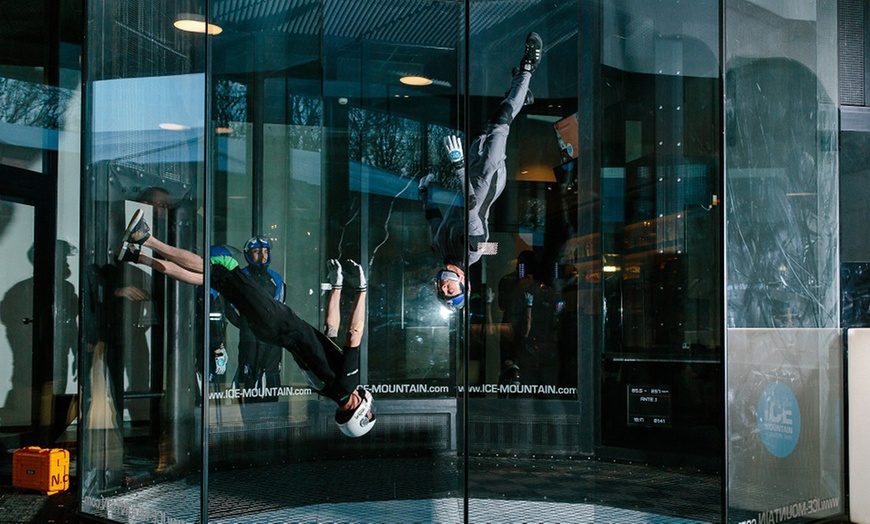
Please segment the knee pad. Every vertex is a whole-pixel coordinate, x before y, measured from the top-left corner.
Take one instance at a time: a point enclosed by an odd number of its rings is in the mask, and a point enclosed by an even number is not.
[[[490,121],[490,124],[495,125],[511,125],[513,118],[513,108],[508,103],[502,102]]]

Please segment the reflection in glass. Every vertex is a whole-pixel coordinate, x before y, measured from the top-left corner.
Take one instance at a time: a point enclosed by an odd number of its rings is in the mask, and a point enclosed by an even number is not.
[[[603,444],[705,455],[708,467],[715,468],[721,444],[721,408],[722,346],[720,284],[719,210],[718,64],[717,2],[661,3],[653,10],[642,8],[640,3],[608,2],[603,17],[601,77],[603,84],[601,202],[600,283],[604,301],[604,337]],[[641,403],[646,397],[658,399],[657,408],[649,409]],[[644,392],[635,400],[632,391]]]
[[[778,6],[771,2],[760,2],[764,9],[757,11],[740,2],[726,2],[726,169],[727,195],[726,206],[728,365],[728,479],[727,522],[742,522],[812,500],[800,514],[788,509],[779,518],[822,518],[843,512],[842,362],[843,342],[839,328],[838,145],[837,3],[827,0]],[[764,490],[774,484],[778,490]]]
[[[86,6],[89,48],[84,51],[87,67],[83,149],[85,170],[82,209],[84,236],[81,247],[83,270],[82,296],[84,348],[82,352],[82,462],[78,465],[81,487],[81,511],[120,521],[174,519],[190,522],[201,520],[200,488],[202,484],[201,408],[197,406],[197,357],[207,321],[196,287],[177,284],[148,269],[118,261],[124,229],[134,209],[142,210],[157,237],[171,236],[173,244],[202,253],[204,222],[198,211],[203,208],[202,165],[204,157],[204,121],[205,79],[202,72],[204,35],[182,32],[172,26],[171,6],[164,3],[142,12],[137,5],[90,3]],[[170,495],[182,486],[194,488],[181,504]]]
[[[5,369],[0,388],[2,403],[0,410],[0,422],[6,429],[18,426],[30,427],[34,423],[31,398],[34,393],[31,389],[33,375],[34,343],[33,327],[34,279],[33,251],[20,246],[32,246],[34,241],[35,214],[32,206],[0,199],[0,248],[4,254],[4,264],[8,271],[4,271],[0,285],[0,319],[5,335],[0,340],[0,358],[3,364],[0,368]]]
[[[41,68],[20,68],[5,66],[0,68],[0,91],[3,95],[0,99],[0,151],[3,164],[40,173],[43,169],[42,149],[58,150],[58,141],[63,142],[61,135],[67,135],[74,131],[75,111],[78,107],[78,97],[73,89],[64,87],[45,85]]]

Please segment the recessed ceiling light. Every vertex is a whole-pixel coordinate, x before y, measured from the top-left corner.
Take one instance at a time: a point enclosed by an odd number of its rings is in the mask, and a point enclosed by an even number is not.
[[[432,84],[433,80],[429,78],[421,76],[411,75],[407,75],[409,76],[404,76],[399,79],[400,82],[406,85],[417,86],[427,86]]]
[[[219,34],[224,30],[220,26],[213,24],[206,24],[203,16],[198,14],[186,13],[181,13],[179,17],[173,24],[177,29],[188,32],[198,33],[202,34],[207,32],[211,35],[215,35]]]
[[[188,130],[191,128],[182,124],[172,123],[166,122],[168,123],[161,123],[157,126],[164,130],[177,131]]]

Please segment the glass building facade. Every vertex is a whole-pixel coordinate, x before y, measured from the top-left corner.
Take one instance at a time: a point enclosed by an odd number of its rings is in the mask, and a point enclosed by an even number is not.
[[[0,56],[0,248],[7,270],[0,275],[1,430],[8,447],[73,445],[80,515],[116,522],[809,522],[848,514],[844,404],[845,328],[870,326],[864,303],[870,248],[861,233],[867,189],[864,34],[870,9],[864,0],[282,0],[66,0],[12,9]],[[272,346],[257,337],[242,309],[208,283],[223,270],[202,261],[225,253],[317,332],[340,316],[339,334],[362,330],[357,379],[373,397],[377,423],[363,438],[346,438],[335,425],[336,407],[299,348]],[[532,30],[543,39],[543,57],[530,81],[530,98],[509,124],[502,174],[484,201],[485,241],[469,254],[469,217],[482,204],[472,181],[458,176],[447,155],[444,138],[457,135],[469,159],[484,151],[475,140],[502,106]],[[447,308],[434,283],[445,262],[433,223],[433,211],[455,218],[451,237],[464,247],[452,260],[465,270],[464,307]],[[200,260],[194,283],[173,269],[178,256],[146,243],[135,260],[122,261],[129,219],[141,212],[153,238]],[[341,261],[346,281],[339,295],[330,284],[329,260]],[[269,248],[267,265],[253,255],[250,238]],[[365,294],[355,288],[353,260],[368,280]]]

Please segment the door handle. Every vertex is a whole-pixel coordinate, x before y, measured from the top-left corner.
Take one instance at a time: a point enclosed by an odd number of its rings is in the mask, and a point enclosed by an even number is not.
[[[22,320],[23,324],[29,324],[33,323],[34,319],[32,318],[24,317]]]

